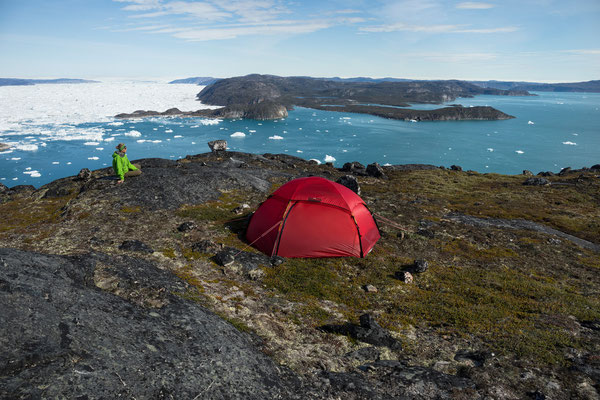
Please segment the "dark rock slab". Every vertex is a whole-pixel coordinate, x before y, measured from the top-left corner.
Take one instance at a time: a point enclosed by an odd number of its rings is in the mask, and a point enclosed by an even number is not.
[[[143,174],[131,179],[127,179],[123,185],[115,185],[111,177],[93,179],[84,185],[82,189],[86,196],[92,196],[100,199],[104,197],[113,198],[117,197],[122,205],[137,206],[153,210],[158,209],[175,209],[185,204],[196,204],[218,199],[222,191],[233,190],[250,190],[267,193],[271,187],[269,177],[284,176],[288,175],[261,168],[242,168],[222,166],[218,164],[205,166],[198,162],[178,163],[174,161],[157,159],[144,159],[133,161],[140,164]]]
[[[455,213],[451,213],[444,216],[446,218],[452,221],[478,227],[508,229],[518,229],[531,230],[560,237],[570,241],[582,247],[598,252],[600,252],[600,245],[557,230],[535,222],[521,219],[516,219],[512,220],[492,218],[482,218]]]
[[[357,340],[377,346],[386,346],[393,350],[401,350],[401,343],[391,336],[388,331],[381,327],[370,314],[364,314],[360,316],[360,325],[356,325],[348,323],[343,325],[323,325],[320,329],[326,332],[348,335]]]
[[[137,240],[127,240],[122,243],[119,247],[120,250],[134,251],[138,252],[149,253],[154,253],[154,250],[149,246],[141,241]]]
[[[315,398],[321,397],[307,391],[290,371],[278,366],[256,348],[251,338],[197,304],[173,294],[185,292],[185,283],[145,261],[133,258],[92,255],[77,257],[51,256],[9,249],[0,249],[0,300],[3,310],[0,314],[0,398],[135,398],[139,399],[192,398],[216,399]],[[93,282],[106,286],[107,279],[115,279],[121,286],[142,292],[163,288],[162,301],[155,307],[145,307],[125,296],[99,289]],[[111,278],[98,278],[105,273]]]
[[[361,192],[359,184],[357,180],[354,176],[350,175],[344,175],[336,180],[336,183],[338,183],[348,188],[360,196]]]
[[[423,259],[417,259],[419,260],[415,260],[413,267],[413,272],[416,273],[421,273],[426,272],[429,266],[427,261]]]
[[[227,141],[223,140],[216,140],[208,142],[208,145],[210,149],[213,153],[221,151],[226,151],[227,149]]]
[[[532,178],[528,178],[525,182],[524,180],[523,185],[534,186],[542,186],[551,185],[550,181],[544,178],[540,178],[534,177]]]
[[[377,376],[378,386],[390,398],[415,399],[442,399],[465,398],[479,398],[474,396],[476,386],[474,382],[467,378],[443,373],[427,367],[410,365],[402,361],[386,360],[380,360],[364,365],[370,376]]]
[[[186,232],[194,230],[198,228],[197,224],[195,222],[191,221],[186,221],[178,226],[177,229],[180,232]]]
[[[366,167],[362,164],[359,162],[356,161],[352,162],[348,162],[343,165],[341,169],[341,171],[348,172],[354,175],[358,175],[363,176],[367,175],[366,171]]]
[[[366,169],[366,171],[367,175],[378,178],[384,177],[385,174],[383,169],[379,164],[379,163],[374,162],[376,163],[369,164]]]
[[[271,257],[269,257],[261,253],[254,253],[243,251],[230,247],[226,247],[217,253],[214,260],[220,265],[225,266],[236,264],[240,266],[243,273],[248,273],[263,266],[273,266]],[[276,258],[273,262],[277,262]]]

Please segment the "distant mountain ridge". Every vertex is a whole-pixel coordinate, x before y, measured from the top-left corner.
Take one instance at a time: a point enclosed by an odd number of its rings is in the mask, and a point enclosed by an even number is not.
[[[562,83],[545,83],[522,81],[503,81],[493,80],[483,81],[468,80],[460,82],[467,82],[482,88],[489,89],[495,89],[513,91],[536,91],[559,92],[600,92],[600,80],[595,80],[582,82]],[[382,78],[360,77],[340,78],[342,77],[321,77],[297,76],[296,78],[302,78],[325,81],[352,83],[372,83],[395,82],[442,82],[438,80],[425,80],[387,77]],[[223,78],[205,77],[191,77],[171,81],[170,84],[194,84],[208,86],[222,79]],[[448,82],[457,80],[448,80]]]
[[[222,78],[206,77],[191,77],[189,78],[179,79],[169,82],[169,84],[188,84],[205,85],[209,85],[221,79]]]
[[[545,83],[529,82],[507,81],[498,81],[492,80],[490,81],[470,81],[470,83],[486,88],[493,88],[507,90],[521,90],[532,91],[555,92],[587,92],[600,93],[600,80],[595,80],[582,82],[564,83]]]
[[[0,86],[26,86],[38,84],[68,84],[91,83],[99,83],[99,81],[80,79],[65,78],[51,79],[32,79],[10,78],[0,78]]]

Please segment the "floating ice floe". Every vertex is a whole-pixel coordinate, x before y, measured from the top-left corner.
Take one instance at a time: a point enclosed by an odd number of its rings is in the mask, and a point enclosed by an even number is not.
[[[165,130],[165,133],[173,133],[173,130],[172,129],[169,129]]]
[[[143,143],[147,141],[144,139],[140,139],[135,142],[139,143]]]
[[[65,164],[70,165],[72,164],[72,162],[68,162]]]
[[[91,160],[97,160],[100,158],[96,156],[92,156],[94,157],[89,157],[86,159]]]
[[[38,149],[38,145],[34,144],[19,144],[21,145],[17,145],[14,147],[18,150],[27,151],[37,151]]]
[[[256,133],[256,130],[249,130],[250,133]]]
[[[495,150],[492,148],[487,148],[488,153],[489,152],[493,152]]]
[[[176,135],[172,138],[181,138],[184,136],[180,135]]]
[[[191,128],[197,128],[200,126],[198,125],[195,125],[191,126]]]
[[[571,135],[575,136],[578,136],[578,133],[574,133]]]
[[[125,124],[122,122],[111,122],[106,125],[113,126],[121,126]]]
[[[11,179],[14,181],[17,181],[19,179],[16,177]]]
[[[336,157],[335,159],[334,157],[330,155],[326,155],[324,160],[326,161],[324,162],[334,162],[336,161]]]
[[[57,165],[61,163],[57,161],[55,161],[51,163],[54,165]]]
[[[288,132],[285,130],[281,133],[285,133],[284,134]]]
[[[267,139],[276,140],[280,140],[285,139],[281,136],[275,135],[273,136],[271,136]]]
[[[150,140],[147,142],[154,143],[160,143],[163,141],[161,140]]]
[[[577,144],[577,143],[569,141],[566,141],[561,143],[565,145],[569,145],[576,146]]]
[[[232,134],[231,133],[230,137],[235,137],[239,138],[247,136],[244,134],[246,133],[240,132],[236,132]]]
[[[343,153],[345,153],[349,150],[343,149],[345,150],[342,150]]]
[[[192,145],[195,145],[197,143],[195,142],[191,142]]]
[[[518,154],[524,154],[524,151],[520,150],[519,150],[514,151]]]
[[[101,151],[105,150],[104,149],[103,147],[97,147],[96,150]]]
[[[134,137],[140,137],[143,135],[138,131],[134,130],[130,130],[132,131],[127,132],[124,134],[125,136]]]
[[[129,129],[133,129],[136,127],[134,126],[129,126]]]
[[[303,151],[301,150],[296,150],[296,153],[303,153]]]
[[[114,137],[110,137],[103,140],[106,142],[110,142],[115,140],[115,139]]]
[[[409,121],[415,123],[418,121],[414,119],[410,119]]]
[[[26,174],[31,176],[32,177],[41,177],[41,174],[36,170],[27,170],[29,171],[24,171],[23,174]]]
[[[157,131],[159,129],[157,128],[153,128],[153,131]]]
[[[21,160],[21,157],[15,157],[11,158],[12,161],[16,161]]]
[[[208,125],[218,125],[218,124],[223,121],[219,119],[203,119],[198,121],[198,123],[201,125],[207,126]],[[197,128],[197,125],[196,126]]]
[[[84,145],[91,146],[95,146],[99,145],[99,142],[85,142]]]
[[[384,166],[391,166],[393,165],[389,163],[385,163],[385,164],[382,165]]]
[[[529,120],[528,123],[530,125],[534,125],[535,123],[533,121]]]

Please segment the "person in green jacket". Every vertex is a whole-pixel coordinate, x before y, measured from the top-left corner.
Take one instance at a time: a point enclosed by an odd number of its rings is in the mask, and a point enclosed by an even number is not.
[[[127,149],[126,145],[120,142],[116,148],[118,150],[113,153],[113,169],[115,173],[119,179],[117,182],[119,184],[123,183],[125,177],[129,177],[141,175],[142,172],[139,165],[131,164],[126,155]]]

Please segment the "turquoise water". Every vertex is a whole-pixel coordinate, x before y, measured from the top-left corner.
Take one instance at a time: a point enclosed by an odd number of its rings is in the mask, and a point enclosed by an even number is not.
[[[63,141],[55,139],[46,141],[34,151],[14,150],[0,153],[0,182],[10,187],[19,184],[31,184],[38,187],[55,179],[75,174],[82,168],[96,169],[110,166],[112,153],[119,142],[126,142],[130,159],[156,157],[175,159],[208,151],[207,141],[218,139],[227,139],[230,150],[257,153],[283,153],[323,162],[332,160],[337,168],[349,161],[358,161],[364,164],[374,162],[394,164],[421,163],[449,166],[455,164],[481,172],[516,174],[527,168],[535,173],[546,170],[557,171],[564,167],[578,168],[600,163],[600,94],[576,93],[540,93],[535,97],[481,96],[450,102],[467,106],[490,105],[517,118],[504,121],[403,122],[364,115],[298,108],[290,112],[288,119],[273,121],[225,120],[213,125],[203,125],[207,120],[187,118],[154,118],[143,120],[127,121],[121,126],[98,123],[75,125],[81,129],[96,128],[101,131],[103,140],[90,144],[89,139]],[[2,142],[24,140],[6,131],[0,138]],[[413,105],[418,109],[440,107],[428,105]],[[124,136],[132,131],[139,132],[140,136]],[[237,132],[242,132],[245,137],[230,137]],[[56,128],[48,126],[49,131]]]

